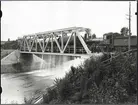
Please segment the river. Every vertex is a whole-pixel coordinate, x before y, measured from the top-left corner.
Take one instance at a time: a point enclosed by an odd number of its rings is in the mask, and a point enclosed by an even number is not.
[[[54,68],[45,69],[41,70],[37,70],[29,72],[19,73],[15,73],[17,74],[11,73],[1,74],[1,81],[2,91],[3,89],[1,96],[1,104],[16,104],[14,103],[23,104],[24,102],[24,97],[26,97],[28,99],[35,95],[40,94],[42,94],[45,89],[50,86],[53,85],[55,77],[56,78],[62,78],[66,75],[64,74],[69,71],[71,66],[77,66],[83,62],[84,60],[85,59],[76,58],[78,59],[71,60],[66,62],[61,65],[57,66]]]
[[[70,60],[66,59],[62,59],[58,60],[55,59],[57,57],[51,58],[50,56],[50,65],[52,64],[53,65],[54,63],[54,66],[50,66],[49,68],[49,66],[45,69],[41,69],[28,72],[18,73],[9,73],[1,74],[1,85],[2,89],[1,100],[1,104],[24,104],[24,98],[30,99],[31,97],[36,96],[42,95],[45,91],[46,93],[46,88],[51,86],[52,85],[53,85],[55,77],[56,78],[63,78],[68,71],[69,71],[71,66],[77,67],[79,65],[83,63],[86,58],[75,58]],[[47,59],[47,60],[40,60],[41,61],[42,61],[40,65],[45,65],[49,63],[48,58],[44,58]],[[101,52],[100,54],[93,54],[96,59],[96,56],[101,56]],[[34,59],[35,61],[39,60],[36,56],[32,57],[38,59]],[[13,56],[14,55],[10,56],[13,57]]]

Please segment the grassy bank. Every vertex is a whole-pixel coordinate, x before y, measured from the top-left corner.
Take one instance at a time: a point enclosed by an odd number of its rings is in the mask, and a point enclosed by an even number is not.
[[[136,63],[136,55],[132,53],[126,54],[120,54],[115,58],[112,59],[105,62],[104,61],[109,58],[108,57],[104,55],[103,57],[96,60],[93,58],[91,58],[87,60],[80,66],[76,68],[72,66],[70,72],[66,74],[66,76],[62,79],[57,79],[55,80],[55,84],[53,88],[48,88],[47,93],[48,94],[43,95],[43,103],[52,104],[71,104],[76,103],[80,104],[84,103],[95,104],[95,103],[102,104],[111,104],[116,103],[114,104],[121,103],[136,103],[137,94],[136,77],[137,70]]]
[[[1,49],[1,59],[5,57],[10,54],[10,53],[14,51],[14,49],[10,49],[6,50],[5,49]]]

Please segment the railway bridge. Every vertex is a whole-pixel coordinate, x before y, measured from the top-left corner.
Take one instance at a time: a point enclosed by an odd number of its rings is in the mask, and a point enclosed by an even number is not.
[[[18,38],[19,45],[20,49],[20,53],[26,53],[37,54],[58,55],[72,56],[81,57],[87,57],[92,55],[92,54],[89,48],[85,42],[85,39],[89,37],[90,33],[90,29],[89,28],[77,27],[69,27],[71,28],[67,28],[50,31],[43,32],[26,35],[25,34],[22,38]]]

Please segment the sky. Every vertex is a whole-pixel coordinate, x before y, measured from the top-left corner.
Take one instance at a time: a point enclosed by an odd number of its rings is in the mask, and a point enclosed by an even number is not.
[[[7,41],[9,37],[11,41],[12,40],[16,40],[18,37],[22,37],[24,35],[33,34],[33,33],[49,31],[59,29],[71,27],[81,27],[90,28],[92,33],[95,33],[97,37],[102,37],[104,33],[112,32],[116,32],[120,33],[121,28],[124,27],[128,27],[130,22],[126,19],[129,17],[125,15],[129,13],[129,2],[127,1],[1,1],[1,9],[3,14],[1,20],[1,40],[3,41]],[[131,16],[132,14],[131,23],[131,30],[133,35],[137,35],[137,20],[135,13],[137,10],[137,6],[136,1],[132,1],[134,2],[131,2]]]

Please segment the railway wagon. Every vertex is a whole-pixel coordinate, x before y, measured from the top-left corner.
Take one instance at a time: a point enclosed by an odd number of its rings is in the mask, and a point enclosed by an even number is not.
[[[127,37],[118,37],[114,38],[113,42],[113,46],[115,50],[119,50],[122,49],[124,51],[128,50],[128,42],[129,38]],[[130,43],[131,49],[137,48],[137,36],[131,36],[130,38],[130,42],[132,43]]]
[[[119,38],[115,38],[114,41],[114,46],[128,46],[128,37],[123,37]],[[130,40],[131,38],[130,42],[131,41],[130,45],[131,43],[131,46],[136,46],[137,44],[137,40],[136,36],[131,36]]]

